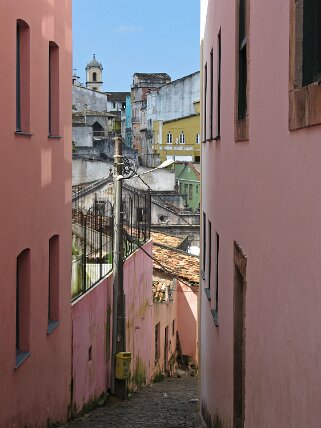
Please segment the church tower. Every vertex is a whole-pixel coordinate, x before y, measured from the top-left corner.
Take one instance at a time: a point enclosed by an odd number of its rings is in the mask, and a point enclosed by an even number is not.
[[[86,69],[86,87],[97,91],[102,91],[102,83],[103,85],[102,76],[102,71],[103,69],[102,64],[97,61],[94,54],[92,60],[87,64]]]

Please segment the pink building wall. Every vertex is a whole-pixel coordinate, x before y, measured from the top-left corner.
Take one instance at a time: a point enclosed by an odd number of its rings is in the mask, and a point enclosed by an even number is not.
[[[176,348],[176,338],[178,321],[177,316],[177,293],[173,292],[173,302],[155,302],[153,308],[153,330],[152,335],[153,343],[152,341],[153,358],[152,362],[153,364],[153,376],[164,373],[165,369],[165,328],[168,327],[168,344],[167,363],[173,353],[174,355]],[[160,335],[159,340],[159,359],[156,359],[155,352],[155,326],[159,323],[160,326],[159,331]],[[173,320],[174,322],[174,333],[173,330]]]
[[[202,285],[200,309],[200,404],[212,421],[218,416],[225,426],[232,427],[233,415],[233,312],[234,296],[233,289],[234,276],[233,242],[238,242],[247,257],[247,275],[245,329],[245,427],[273,427],[284,428],[315,427],[320,425],[321,407],[321,340],[319,322],[321,307],[320,283],[321,279],[320,251],[321,231],[320,225],[321,211],[320,190],[321,127],[317,126],[293,132],[289,132],[289,38],[290,2],[275,0],[267,2],[250,0],[249,61],[249,142],[238,143],[234,141],[236,14],[234,1],[223,2],[202,0],[202,22],[203,26],[202,45],[203,65],[210,60],[210,52],[221,27],[222,35],[221,139],[202,144],[202,209],[212,223],[212,229],[220,234],[219,273],[219,327],[215,327],[212,315],[214,290],[209,303],[204,291],[208,281],[208,275]],[[214,239],[211,263],[214,267]]]
[[[197,345],[197,338],[198,334],[197,330],[198,310],[198,287],[190,287],[176,279],[173,279],[173,287],[172,302],[154,303],[153,308],[154,319],[153,340],[153,354],[155,363],[153,371],[154,376],[165,371],[165,328],[168,327],[168,348],[167,361],[169,361],[171,356],[176,350],[177,340],[176,336],[178,332],[182,354],[191,357],[196,363],[198,358]],[[160,322],[160,344],[159,348],[160,352],[159,358],[156,362],[155,355],[155,326]],[[174,322],[174,330],[173,327],[173,320]]]
[[[86,403],[98,399],[101,394],[108,391],[110,387],[110,380],[112,341],[112,298],[113,278],[111,274],[72,304],[73,356],[73,388],[72,407],[73,413],[79,412]],[[152,260],[142,250],[138,250],[124,262],[124,290],[126,297],[126,333],[127,351],[132,353],[131,376],[129,383],[129,389],[135,389],[145,383],[149,383],[151,378],[152,340]],[[149,242],[143,246],[145,251],[151,254],[153,243]]]
[[[1,291],[0,308],[0,370],[1,376],[0,399],[0,426],[8,428],[31,427],[43,427],[49,422],[63,421],[67,418],[70,393],[71,349],[70,283],[71,215],[71,90],[70,78],[72,72],[71,55],[71,1],[16,0],[0,3],[1,26],[0,31],[0,48],[2,63],[0,72],[1,82],[0,122],[1,148],[0,169],[1,197],[0,214],[1,267],[0,284]],[[28,351],[31,355],[16,369],[16,271],[17,257],[24,249],[29,249],[30,289],[23,303],[26,307],[23,315],[30,314],[29,323],[22,320],[23,328],[29,327]],[[60,82],[59,121],[60,139],[48,139],[48,57],[49,41],[54,41],[59,46],[60,62],[59,78]],[[26,22],[29,26],[30,45],[30,59],[26,58],[27,47],[21,57],[22,63],[31,66],[21,77],[22,87],[28,80],[29,89],[22,93],[21,103],[24,114],[22,122],[23,130],[28,131],[33,135],[16,135],[16,32],[18,19]],[[54,235],[59,235],[59,326],[48,335],[48,314],[49,239]]]
[[[198,287],[190,287],[181,282],[177,281],[177,290],[176,294],[177,298],[177,326],[183,355],[187,355],[191,357],[196,361],[198,360],[197,343],[197,335],[198,305]]]

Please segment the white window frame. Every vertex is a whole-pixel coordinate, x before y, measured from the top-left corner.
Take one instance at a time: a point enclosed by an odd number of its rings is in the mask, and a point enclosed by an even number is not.
[[[183,131],[180,133],[179,139],[179,143],[181,144],[185,144],[185,135]]]
[[[168,132],[167,135],[167,144],[172,144],[173,142],[173,134],[170,132]]]

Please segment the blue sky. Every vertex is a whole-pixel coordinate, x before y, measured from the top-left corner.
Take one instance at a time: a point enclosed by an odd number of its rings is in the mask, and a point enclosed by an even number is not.
[[[104,69],[103,73],[104,90],[117,91],[129,91],[133,74],[137,72],[167,72],[173,80],[189,74],[199,70],[199,28],[200,0],[73,0],[73,67],[77,69],[77,74],[81,77],[81,81],[85,82],[85,67],[95,52],[97,60],[102,62]]]

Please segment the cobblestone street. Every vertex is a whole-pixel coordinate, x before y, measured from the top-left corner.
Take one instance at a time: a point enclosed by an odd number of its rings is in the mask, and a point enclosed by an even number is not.
[[[109,402],[103,407],[97,409],[77,419],[62,427],[79,428],[97,428],[112,427],[133,428],[137,427],[146,428],[169,428],[188,427],[199,428],[203,427],[198,411],[198,403],[194,401],[197,397],[197,377],[191,377],[187,375],[180,378],[168,378],[163,381],[144,388],[138,392],[133,394],[128,400],[118,402]]]

